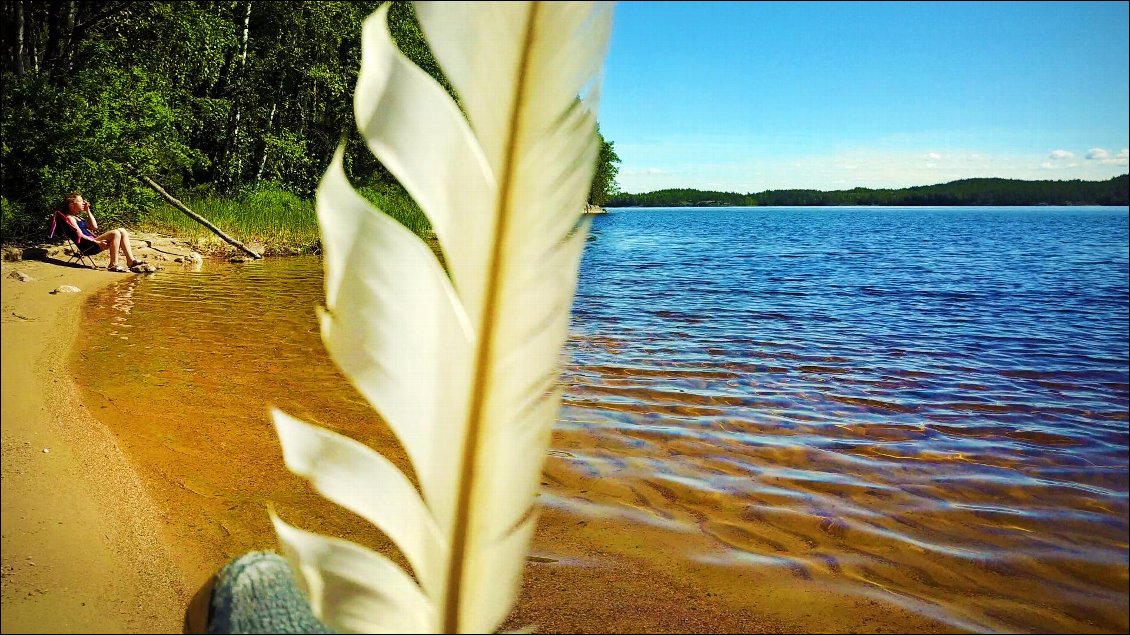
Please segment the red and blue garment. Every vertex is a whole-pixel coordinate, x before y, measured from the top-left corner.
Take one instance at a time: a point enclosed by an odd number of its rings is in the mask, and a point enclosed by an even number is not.
[[[85,255],[92,255],[100,252],[102,248],[88,228],[85,221],[74,216],[56,210],[53,216],[50,237],[54,237],[57,230],[61,230],[79,249]]]

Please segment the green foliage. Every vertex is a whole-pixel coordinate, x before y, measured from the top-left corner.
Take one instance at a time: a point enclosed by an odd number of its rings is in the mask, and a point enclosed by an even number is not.
[[[370,185],[359,188],[358,192],[377,208],[383,211],[414,233],[424,238],[429,238],[432,234],[431,224],[416,203],[398,183],[390,183],[378,181]]]
[[[261,177],[281,183],[286,183],[298,191],[311,192],[316,188],[318,173],[312,169],[314,162],[311,155],[308,141],[292,131],[281,131],[275,134],[270,133],[263,135],[262,142],[265,147],[264,152],[269,161],[264,163],[264,171]]]
[[[620,159],[613,148],[614,144],[603,137],[598,128],[597,132],[601,145],[597,160],[596,168],[587,201],[592,205],[601,206],[607,203],[609,199],[618,193],[618,187],[616,180],[619,170]]]
[[[5,198],[0,195],[0,236],[7,237],[13,235],[21,235],[27,232],[27,228],[20,225],[29,219],[25,214],[22,206]]]
[[[235,196],[222,198],[206,194],[192,194],[181,199],[189,208],[207,218],[227,233],[236,235],[244,242],[260,245],[267,255],[309,253],[315,250],[319,242],[320,234],[313,203],[309,200],[300,198],[277,183],[264,181],[244,189]],[[140,224],[143,230],[182,236],[192,241],[197,249],[206,252],[228,252],[230,247],[205,228],[170,205],[162,204],[153,209]]]
[[[267,255],[317,252],[320,242],[320,233],[313,201],[300,197],[278,182],[262,181],[256,184],[244,187],[235,196],[219,197],[207,188],[200,188],[180,199],[191,209],[202,215],[226,232],[235,234],[243,241],[260,245]],[[364,197],[422,238],[430,239],[434,236],[427,218],[399,184],[377,181],[358,190]],[[191,240],[199,250],[209,252],[228,252],[231,248],[212,233],[170,205],[162,204],[151,211],[141,224],[143,230],[178,235]]]
[[[390,31],[399,49],[413,62],[439,83],[448,93],[457,98],[454,90],[431,53],[423,33],[416,18],[413,6],[410,2],[394,2],[389,12]]]
[[[48,217],[68,191],[78,189],[93,202],[101,225],[117,225],[164,218],[159,198],[126,170],[129,163],[176,195],[215,208],[217,214],[258,213],[246,205],[246,192],[262,183],[309,200],[341,140],[346,140],[345,167],[351,178],[409,226],[428,231],[418,209],[360,139],[352,115],[352,94],[360,64],[361,23],[382,3],[377,1],[253,2],[246,0],[33,2],[29,0],[4,0],[0,8],[4,45],[0,52],[2,89],[0,120],[4,238],[43,235]],[[407,56],[455,95],[431,53],[409,2],[395,2],[389,14],[393,37]],[[614,190],[615,166],[610,163],[594,193],[598,199]],[[274,215],[247,223],[248,229],[274,224],[283,217],[302,223],[298,216]],[[608,142],[601,155],[610,162],[618,161]],[[231,199],[228,207],[213,205],[221,198]]]
[[[826,192],[814,190],[778,190],[747,194],[686,189],[669,189],[639,194],[617,194],[608,201],[610,207],[752,206],[810,206],[865,205],[905,206],[1021,206],[1044,205],[1112,205],[1125,206],[1130,204],[1130,176],[1122,175],[1106,181],[1030,181],[999,179],[965,179],[944,184],[896,189],[879,189],[857,188],[850,190]]]
[[[652,207],[711,206],[750,206],[759,204],[754,194],[742,194],[714,191],[703,191],[685,188],[673,188],[653,192],[637,194],[623,193],[616,194],[607,201],[607,205],[611,207],[637,207],[641,206]]]

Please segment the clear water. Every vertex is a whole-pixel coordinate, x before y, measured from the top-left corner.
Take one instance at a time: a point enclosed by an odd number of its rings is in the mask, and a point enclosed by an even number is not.
[[[813,588],[879,602],[876,616],[892,605],[953,630],[1126,631],[1128,555],[1128,213],[1120,208],[755,208],[618,211],[595,219],[573,313],[572,362],[562,378],[568,388],[540,497],[552,522],[602,518],[608,531],[650,537],[656,568],[709,570],[706,583],[730,604],[743,602],[733,589],[734,576],[760,579],[761,588]],[[83,381],[114,406],[103,413],[132,448],[162,447],[147,460],[166,463],[179,447],[226,442],[239,430],[249,454],[277,452],[261,404],[267,402],[372,442],[374,419],[321,352],[312,308],[322,299],[320,262],[299,258],[134,278],[94,300],[86,317],[92,337],[83,354],[121,358],[126,378],[96,374]],[[225,502],[216,509],[237,509],[248,497],[229,484],[241,469],[237,466],[176,477]],[[252,485],[263,499],[288,496],[265,474]],[[146,430],[128,425],[148,409]],[[843,630],[861,627],[846,615]],[[200,425],[182,425],[189,412]]]

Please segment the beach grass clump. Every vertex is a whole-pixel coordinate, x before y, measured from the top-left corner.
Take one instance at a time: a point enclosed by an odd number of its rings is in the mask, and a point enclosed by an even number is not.
[[[186,195],[181,200],[187,206],[229,235],[268,256],[281,255],[315,254],[320,252],[320,234],[313,200],[304,199],[273,183],[262,183],[231,197],[221,197],[207,193]],[[140,225],[141,230],[172,235],[187,240],[199,252],[215,255],[234,253],[234,249],[213,233],[169,204],[163,204],[145,215]],[[365,198],[426,240],[432,240],[433,233],[427,219],[416,204],[398,184],[379,183],[358,189]]]
[[[391,183],[377,182],[358,188],[358,192],[374,205],[399,222],[418,236],[427,240],[434,235],[429,221],[416,203],[398,183]]]
[[[211,195],[188,195],[181,199],[185,205],[229,235],[242,242],[262,251],[264,255],[291,255],[317,252],[320,236],[313,201],[305,200],[278,186],[265,184],[240,192],[237,196],[228,198]],[[141,230],[173,235],[190,241],[195,248],[203,253],[216,254],[230,252],[233,248],[213,233],[169,204],[163,204],[146,214],[141,223]]]

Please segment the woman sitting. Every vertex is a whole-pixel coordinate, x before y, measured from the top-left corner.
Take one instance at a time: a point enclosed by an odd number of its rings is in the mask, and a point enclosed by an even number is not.
[[[127,268],[121,266],[118,261],[119,252],[125,254],[126,266],[131,268],[144,262],[134,258],[127,229],[119,228],[97,235],[98,226],[91,210],[90,203],[84,199],[80,193],[72,192],[65,197],[64,212],[68,217],[66,221],[78,230],[79,236],[77,243],[81,252],[88,256],[99,253],[104,250],[109,249],[109,260],[108,271],[127,272]],[[87,219],[81,218],[84,213]]]

